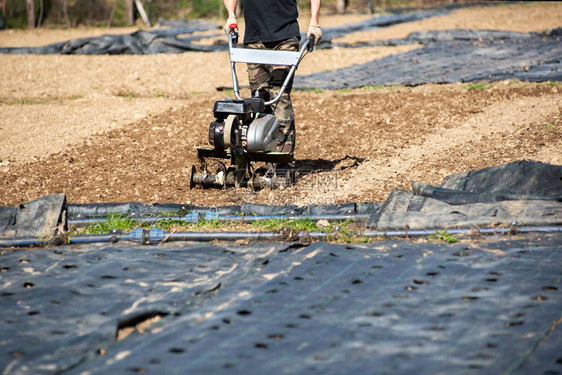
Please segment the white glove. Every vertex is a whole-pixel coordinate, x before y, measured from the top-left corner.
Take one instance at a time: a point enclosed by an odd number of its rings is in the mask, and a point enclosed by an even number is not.
[[[234,16],[228,18],[224,27],[224,30],[227,35],[229,35],[232,29],[231,30],[231,25],[234,24],[237,26],[234,29],[235,32],[238,33],[238,29],[237,18]]]
[[[316,46],[321,39],[323,34],[322,33],[322,29],[321,31],[320,25],[316,25],[310,24],[309,25],[307,33],[307,38],[311,36],[312,34],[314,37],[314,43]]]

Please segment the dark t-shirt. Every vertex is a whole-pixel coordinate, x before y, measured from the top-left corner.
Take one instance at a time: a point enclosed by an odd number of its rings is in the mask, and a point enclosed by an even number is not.
[[[274,42],[300,36],[299,26],[297,21],[298,15],[297,0],[244,0],[244,15],[246,28],[244,38],[244,43],[265,42]]]

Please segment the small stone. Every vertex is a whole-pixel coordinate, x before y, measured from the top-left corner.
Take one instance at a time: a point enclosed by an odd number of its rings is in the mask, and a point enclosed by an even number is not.
[[[322,228],[327,227],[330,225],[328,221],[329,220],[324,219],[317,221],[317,226]]]

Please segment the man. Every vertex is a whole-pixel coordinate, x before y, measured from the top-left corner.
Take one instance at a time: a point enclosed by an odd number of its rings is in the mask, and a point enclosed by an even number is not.
[[[244,43],[245,47],[250,48],[298,51],[299,47],[300,33],[297,19],[298,15],[297,0],[244,0],[244,8],[245,28]],[[269,95],[266,100],[276,97],[290,69],[286,66],[276,66],[252,64],[248,64],[248,72],[251,91],[253,96],[256,90],[260,87],[271,85],[273,87],[264,95]],[[292,79],[284,94],[271,110],[279,121],[282,138],[277,151],[294,153],[295,137],[294,113],[290,97]],[[322,34],[319,23],[319,11],[321,0],[311,0],[311,16],[308,29],[307,36],[313,35],[317,44]],[[229,33],[231,24],[237,24],[236,13],[237,0],[223,0],[228,13],[228,19],[225,25],[225,33]]]

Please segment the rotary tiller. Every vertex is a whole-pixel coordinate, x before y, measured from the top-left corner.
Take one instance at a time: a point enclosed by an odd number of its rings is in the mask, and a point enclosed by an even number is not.
[[[229,50],[234,94],[236,99],[225,99],[216,101],[213,110],[215,119],[209,126],[208,138],[211,148],[196,147],[198,157],[202,162],[200,168],[192,167],[190,182],[190,187],[200,186],[204,188],[213,187],[223,188],[230,187],[249,187],[255,189],[285,187],[293,184],[295,176],[294,167],[287,167],[293,160],[293,153],[277,152],[277,148],[283,136],[279,129],[278,119],[272,114],[270,106],[278,102],[285,91],[303,57],[314,48],[313,37],[306,39],[298,52],[260,49],[237,48],[238,35],[232,27],[229,36]],[[253,97],[245,98],[240,97],[238,78],[236,72],[236,63],[245,63],[290,66],[289,72],[275,98],[267,101],[260,96],[261,91],[272,88],[268,86],[258,88]],[[271,168],[254,169],[253,162],[266,162]],[[212,159],[218,159],[212,173],[209,163]],[[230,159],[230,167],[222,162],[223,159]]]

